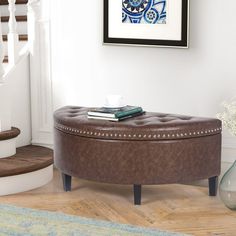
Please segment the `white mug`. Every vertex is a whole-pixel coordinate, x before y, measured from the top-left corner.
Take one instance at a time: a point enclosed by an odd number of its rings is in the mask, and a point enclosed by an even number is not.
[[[122,95],[107,95],[105,101],[105,106],[108,107],[120,107],[124,106],[124,99]]]

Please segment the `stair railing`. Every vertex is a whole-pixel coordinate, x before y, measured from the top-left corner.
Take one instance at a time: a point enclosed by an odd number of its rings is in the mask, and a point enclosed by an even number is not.
[[[1,16],[1,11],[0,13],[0,82],[1,84],[1,80],[4,74],[3,62],[4,58],[4,49],[3,45],[2,32]]]
[[[15,65],[17,62],[19,58],[19,37],[17,31],[17,24],[15,16],[16,5],[15,7],[16,0],[8,0],[9,6],[8,8],[9,12],[9,20],[8,27],[9,25],[8,42],[8,61],[10,65]]]

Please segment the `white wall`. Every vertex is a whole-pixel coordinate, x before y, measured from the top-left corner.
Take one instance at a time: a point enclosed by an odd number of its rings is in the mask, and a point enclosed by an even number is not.
[[[29,56],[24,56],[17,65],[14,70],[11,71],[5,82],[1,87],[1,88],[4,93],[4,97],[0,96],[11,108],[11,122],[10,120],[11,125],[20,129],[21,133],[16,140],[17,147],[27,145],[31,143],[31,128],[30,107],[30,103],[29,68]]]
[[[80,1],[64,0],[52,1],[51,21],[52,37],[52,72],[54,96],[54,109],[63,105],[70,104],[90,106],[97,105],[102,105],[106,94],[114,93],[123,94],[128,104],[135,104],[143,106],[145,110],[188,114],[202,116],[214,116],[220,109],[221,101],[230,98],[236,94],[236,62],[235,58],[236,52],[236,16],[235,12],[236,6],[236,0],[228,0],[226,5],[220,0],[190,0],[190,49],[148,48],[140,47],[102,46],[103,0],[87,1],[86,7],[82,6]],[[236,146],[235,140],[227,134],[223,144],[230,148]]]

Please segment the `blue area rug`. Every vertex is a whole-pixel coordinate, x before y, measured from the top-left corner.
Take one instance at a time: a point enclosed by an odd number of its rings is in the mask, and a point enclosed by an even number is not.
[[[183,236],[183,234],[174,233],[152,229],[139,227],[134,226],[103,221],[68,215],[62,213],[43,211],[36,210],[5,205],[0,204],[0,236],[10,235],[11,236],[33,236],[31,235],[43,236],[47,235],[50,236],[89,236],[93,235],[98,236],[137,236]]]

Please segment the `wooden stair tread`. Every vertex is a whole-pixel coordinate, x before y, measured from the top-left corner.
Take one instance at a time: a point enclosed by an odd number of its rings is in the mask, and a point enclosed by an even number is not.
[[[28,0],[16,0],[16,4],[27,4],[28,2]],[[1,0],[0,5],[8,5],[8,0]]]
[[[27,20],[27,15],[19,15],[21,16],[16,16],[16,21],[19,22],[26,22]],[[2,16],[1,19],[2,24],[4,22],[8,22],[9,20],[9,16]]]
[[[50,149],[38,146],[31,145],[23,147],[19,148],[18,147],[16,153],[14,156],[0,159],[0,177],[5,177],[23,174],[28,173],[42,169],[47,167],[53,164],[53,151]]]
[[[23,35],[19,35],[19,41],[28,41],[28,35],[26,34],[21,34]],[[3,35],[3,37],[2,35],[3,41],[7,41],[7,35]]]
[[[7,130],[7,131],[0,132],[0,141],[11,139],[16,137],[20,134],[20,130],[18,128],[12,127],[11,130]]]

